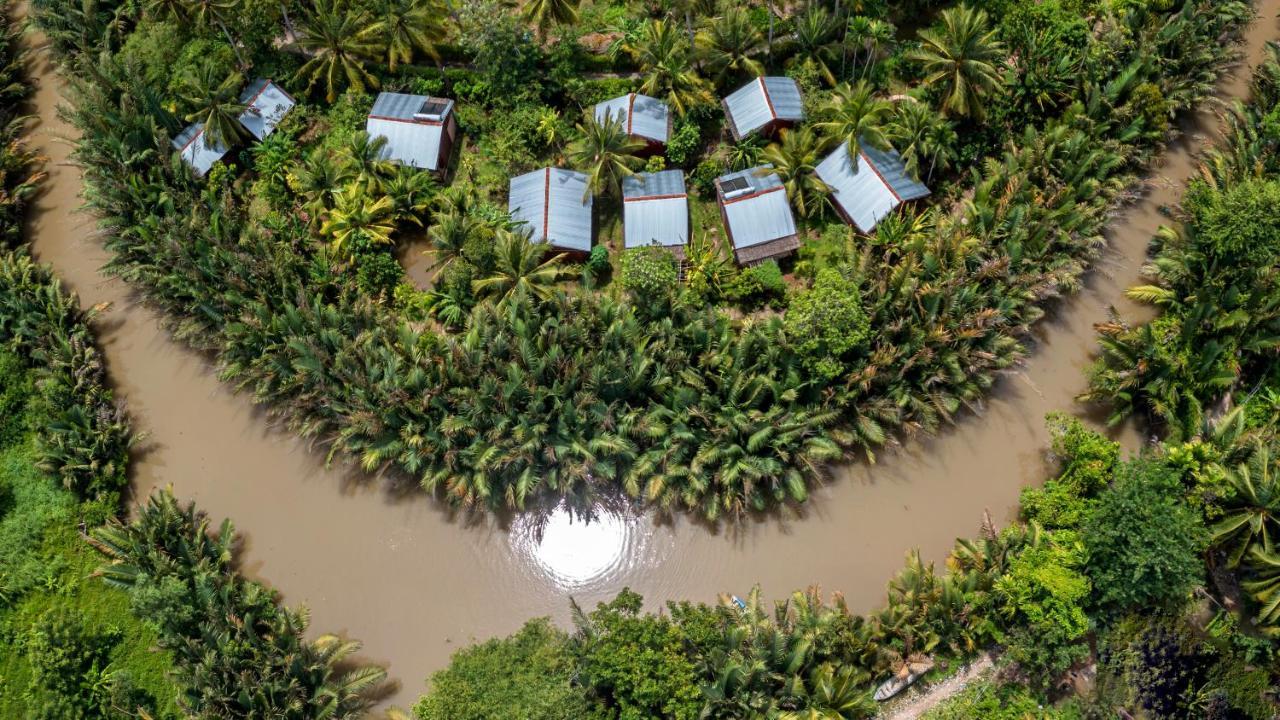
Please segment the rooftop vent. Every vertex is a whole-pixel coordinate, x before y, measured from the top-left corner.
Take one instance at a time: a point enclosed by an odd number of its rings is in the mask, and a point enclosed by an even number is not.
[[[442,119],[442,115],[448,106],[448,101],[443,99],[435,98],[428,98],[417,112],[414,113],[414,118],[418,120],[432,120],[437,121]]]
[[[745,177],[736,177],[721,182],[720,185],[722,193],[725,199],[732,199],[749,193],[751,189]]]

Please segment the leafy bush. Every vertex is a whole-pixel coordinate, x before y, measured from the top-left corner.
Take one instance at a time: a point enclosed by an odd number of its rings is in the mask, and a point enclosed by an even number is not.
[[[525,720],[580,720],[588,716],[589,708],[582,692],[572,684],[576,668],[568,636],[551,625],[546,618],[529,620],[516,634],[463,649],[454,655],[448,668],[434,674],[429,681],[429,689],[413,709],[418,720],[433,720],[521,718]]]
[[[1007,640],[1007,657],[1019,666],[1035,684],[1044,687],[1056,676],[1087,655],[1089,648],[1082,642],[1088,629],[1088,623],[1083,604],[1090,595],[1090,580],[1083,572],[1086,558],[1084,550],[1069,532],[1053,536],[1036,546],[1026,548],[1015,558],[994,586],[1001,614],[1013,629]]]
[[[1119,458],[1119,445],[1084,426],[1077,418],[1059,413],[1052,413],[1048,418],[1053,452],[1060,462],[1060,475],[1048,480],[1042,488],[1029,487],[1022,491],[1020,503],[1022,516],[1028,520],[1035,521],[1046,527],[1077,529],[1084,520],[1093,504],[1092,500],[1107,484]]]
[[[1212,262],[1216,260],[1223,272],[1234,268],[1245,272],[1264,269],[1280,252],[1280,219],[1274,209],[1280,206],[1280,182],[1273,180],[1246,180],[1224,190],[1201,183],[1194,183],[1188,192],[1183,204],[1193,230],[1196,243]]]
[[[786,292],[786,284],[780,268],[774,260],[769,261],[743,269],[727,283],[724,292],[725,299],[747,308],[768,307],[780,307]]]
[[[690,160],[696,159],[698,151],[701,145],[701,130],[695,123],[682,119],[674,123],[673,129],[666,146],[666,156],[673,167],[685,167]]]
[[[396,286],[404,276],[404,269],[390,251],[375,251],[358,254],[354,259],[356,263],[357,283],[363,293],[371,297],[383,297],[391,300]]]
[[[623,286],[631,293],[638,308],[661,314],[669,303],[678,284],[678,270],[674,257],[669,251],[657,246],[648,246],[624,250],[621,263],[621,278]]]
[[[807,369],[824,380],[833,380],[845,372],[849,355],[855,350],[864,346],[868,337],[869,323],[858,288],[834,269],[822,270],[812,287],[793,296],[784,319],[784,329]]]
[[[1143,608],[1176,605],[1185,601],[1190,590],[1203,580],[1203,565],[1200,555],[1207,545],[1207,533],[1199,515],[1185,503],[1179,473],[1158,460],[1148,458],[1127,462],[1118,468],[1113,485],[1099,496],[1098,504],[1085,521],[1081,534],[1089,553],[1088,573],[1096,591],[1094,605],[1110,609]]]
[[[616,707],[618,720],[646,720],[659,717],[674,720],[696,720],[702,707],[702,696],[698,688],[698,674],[685,653],[685,639],[680,627],[667,617],[641,613],[642,598],[625,588],[613,601],[601,604],[578,624],[590,629],[577,639],[581,682],[592,690],[595,697],[608,699],[611,706]]]
[[[596,245],[592,249],[585,264],[583,269],[585,274],[590,277],[593,281],[597,281],[605,276],[610,271],[611,267],[608,248],[604,245]]]

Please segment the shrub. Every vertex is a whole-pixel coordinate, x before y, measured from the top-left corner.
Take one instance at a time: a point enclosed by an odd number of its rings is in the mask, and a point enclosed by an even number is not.
[[[1082,572],[1086,555],[1072,533],[1058,533],[1040,544],[1025,549],[1013,559],[1004,575],[995,582],[995,589],[1001,613],[1014,629],[1007,639],[1007,657],[1018,665],[1035,684],[1045,688],[1055,676],[1088,654],[1088,648],[1082,641],[1088,629],[1088,621],[1082,604],[1090,594],[1090,581]]]
[[[1025,488],[1021,495],[1021,513],[1025,520],[1035,521],[1048,528],[1078,528],[1087,515],[1095,497],[1107,484],[1119,458],[1119,445],[1084,426],[1077,418],[1054,412],[1047,419],[1052,439],[1053,454],[1059,458],[1061,465],[1060,475],[1045,482],[1044,488]]]
[[[711,158],[701,161],[695,168],[690,178],[691,182],[698,192],[707,197],[712,197],[715,193],[714,180],[724,172],[720,163]]]
[[[610,260],[608,247],[604,245],[597,245],[592,248],[587,261],[584,266],[584,273],[589,276],[592,280],[597,280],[605,276],[610,271]]]
[[[78,720],[113,716],[113,706],[135,707],[127,677],[110,671],[112,649],[120,642],[119,632],[110,630],[99,633],[91,632],[76,615],[66,611],[49,610],[24,635],[26,655],[32,669],[31,681],[27,693],[32,711],[28,716],[32,720]]]
[[[506,638],[494,639],[465,649],[455,654],[446,669],[436,673],[429,679],[429,690],[414,707],[414,715],[420,720],[435,720],[520,718],[524,720],[578,720],[587,716],[589,709],[582,693],[572,682],[575,667],[568,636],[550,624],[547,618],[528,621],[520,631]]]
[[[682,119],[675,122],[671,135],[668,140],[666,148],[666,156],[673,166],[683,167],[691,160],[695,158],[701,143],[701,132],[697,125],[687,120]]]
[[[669,251],[656,246],[627,249],[623,254],[621,265],[621,277],[623,286],[630,292],[638,309],[647,314],[654,315],[662,314],[669,303],[678,284],[678,270],[674,257]]]
[[[391,298],[396,286],[404,276],[403,268],[390,252],[382,251],[374,251],[356,255],[357,271],[356,269],[357,284],[363,293],[375,297]]]
[[[1088,572],[1096,589],[1096,606],[1113,609],[1158,607],[1182,602],[1193,587],[1203,579],[1203,565],[1200,555],[1207,544],[1207,534],[1199,515],[1185,503],[1178,471],[1155,459],[1140,459],[1123,464],[1118,470],[1113,485],[1099,496],[1097,508],[1085,519],[1082,535],[1090,557]]]
[[[791,301],[784,319],[786,334],[807,368],[822,379],[831,380],[841,375],[846,370],[848,355],[864,345],[868,337],[869,321],[863,308],[861,294],[856,286],[833,269],[827,269],[820,272],[813,286],[796,294]]]
[[[1183,204],[1194,232],[1195,245],[1208,256],[1238,269],[1263,268],[1280,252],[1280,216],[1274,210],[1280,206],[1280,182],[1272,180],[1246,180],[1224,190],[1200,182],[1192,185]]]
[[[685,653],[686,638],[681,628],[667,617],[641,613],[642,597],[625,588],[612,602],[599,604],[586,621],[591,630],[579,639],[579,670],[582,683],[593,690],[595,697],[610,699],[610,706],[618,708],[618,720],[640,720],[650,718],[667,718],[671,720],[695,720],[703,705],[697,671]]]
[[[1080,716],[1072,707],[1060,710],[1044,706],[1041,700],[1020,686],[998,684],[992,681],[981,681],[970,685],[958,694],[924,714],[920,720],[1065,720]]]
[[[778,264],[773,259],[742,270],[727,283],[724,292],[725,298],[745,308],[772,307],[780,307],[786,292],[786,284]]]

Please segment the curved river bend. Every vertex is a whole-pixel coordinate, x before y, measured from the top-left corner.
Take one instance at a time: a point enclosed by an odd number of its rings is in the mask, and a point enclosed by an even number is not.
[[[682,517],[672,522],[606,513],[590,525],[555,514],[540,535],[523,520],[504,528],[492,520],[455,517],[423,496],[396,497],[351,470],[323,467],[322,455],[270,423],[248,401],[220,386],[208,361],[169,339],[154,312],[135,301],[122,283],[99,274],[106,257],[89,218],[76,212],[80,183],[78,171],[66,164],[68,127],[55,116],[61,84],[42,54],[34,67],[39,82],[33,143],[49,157],[49,180],[30,224],[37,258],[49,263],[86,304],[113,303],[98,325],[114,384],[146,439],[132,466],[138,494],[170,483],[179,497],[193,499],[216,519],[231,517],[245,540],[245,570],[278,588],[288,602],[311,607],[314,631],[341,631],[364,642],[366,659],[386,664],[400,687],[387,701],[407,705],[422,691],[424,677],[445,665],[452,651],[476,639],[512,632],[529,616],[548,615],[565,622],[570,594],[589,606],[629,584],[655,606],[673,598],[713,601],[719,591],[743,592],[757,582],[773,597],[816,583],[843,592],[854,610],[874,609],[907,550],[917,546],[927,559],[942,560],[956,537],[974,534],[986,509],[1006,521],[1021,487],[1044,477],[1047,438],[1042,417],[1049,411],[1071,408],[1095,344],[1092,323],[1105,319],[1110,304],[1132,319],[1144,312],[1123,300],[1120,291],[1136,282],[1149,239],[1194,167],[1193,151],[1216,124],[1207,109],[1188,122],[1186,139],[1168,149],[1143,198],[1117,215],[1109,231],[1110,249],[1079,294],[1061,303],[1037,326],[1034,351],[1023,367],[999,381],[985,408],[932,438],[909,443],[906,450],[883,454],[879,465],[841,467],[834,482],[815,492],[802,517],[761,519],[716,532]],[[1254,61],[1275,33],[1280,0],[1265,0],[1245,42],[1247,59]],[[1247,66],[1223,75],[1220,95],[1234,99],[1247,94]],[[1129,431],[1123,439],[1131,449],[1139,440]]]

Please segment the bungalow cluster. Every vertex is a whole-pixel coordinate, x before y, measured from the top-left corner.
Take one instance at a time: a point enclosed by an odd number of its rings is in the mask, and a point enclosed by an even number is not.
[[[714,181],[722,219],[737,263],[746,267],[793,254],[801,245],[785,185],[769,164],[723,175]],[[510,179],[508,204],[512,219],[525,228],[533,242],[542,242],[573,256],[586,256],[594,244],[593,200],[585,173],[549,166]],[[852,156],[846,142],[834,150],[816,168],[817,177],[829,188],[834,207],[842,219],[864,233],[871,233],[879,221],[902,204],[929,195],[929,189],[909,176],[898,153],[865,144]],[[365,121],[369,136],[385,138],[383,158],[405,166],[445,174],[458,132],[453,99],[382,91]],[[667,248],[681,261],[690,235],[690,218],[684,173],[679,170],[636,173],[622,183],[624,242],[626,249],[654,245]],[[721,100],[730,133],[737,140],[754,135],[771,138],[805,120],[801,91],[791,77],[758,77]],[[598,103],[592,111],[598,121],[614,118],[650,155],[663,153],[672,131],[672,116],[666,104],[653,97],[632,93]],[[246,88],[240,99],[246,108],[239,121],[255,139],[265,139],[296,102],[272,81],[259,79]],[[228,152],[228,147],[205,142],[202,123],[189,126],[173,143],[187,163],[201,176]]]

